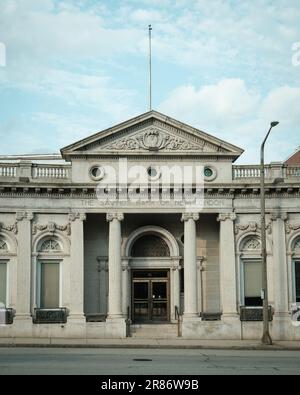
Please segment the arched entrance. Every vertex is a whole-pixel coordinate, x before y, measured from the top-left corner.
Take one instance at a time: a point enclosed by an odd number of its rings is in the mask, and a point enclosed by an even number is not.
[[[178,297],[175,294],[174,283],[178,283],[173,270],[175,261],[179,263],[179,249],[176,240],[172,234],[161,227],[152,226],[148,226],[136,230],[129,238],[126,243],[125,252],[129,258],[131,270],[131,318],[134,323],[161,323],[170,322],[174,308],[174,300],[179,299],[179,290],[176,290]]]

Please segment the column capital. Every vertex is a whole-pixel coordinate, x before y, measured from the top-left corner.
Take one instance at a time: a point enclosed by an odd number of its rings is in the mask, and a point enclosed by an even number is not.
[[[182,268],[182,267],[180,263],[180,259],[177,257],[171,257],[172,261],[172,263],[171,267],[172,271],[181,270]]]
[[[237,213],[231,212],[229,213],[220,213],[218,216],[217,221],[219,222],[228,220],[235,221],[237,217],[236,214]]]
[[[197,269],[201,271],[204,271],[203,262],[207,259],[203,256],[198,256],[197,259]]]
[[[100,272],[104,270],[104,271],[108,271],[108,257],[106,256],[97,256],[98,267],[98,271]]]
[[[122,213],[107,213],[106,218],[107,222],[110,222],[116,219],[116,220],[120,221],[120,222],[124,220],[124,214]]]
[[[86,215],[87,214],[78,212],[76,213],[70,213],[69,216],[69,221],[72,222],[76,221],[77,220],[85,221],[86,219]]]
[[[122,271],[130,271],[131,268],[129,263],[129,259],[122,259],[122,261],[121,265]]]
[[[27,219],[28,220],[30,221],[34,219],[34,214],[32,212],[24,211],[20,211],[16,212],[16,221],[19,222],[20,222]]]
[[[104,271],[108,272],[108,257],[97,256],[99,257],[97,257],[98,265],[98,272]]]
[[[197,221],[198,221],[200,217],[198,213],[190,213],[186,212],[188,213],[183,213],[181,218],[181,222],[185,222],[192,219],[192,220]]]
[[[284,220],[282,221],[286,221],[288,218],[288,214],[285,212],[280,211],[282,210],[275,210],[270,213],[270,217],[271,221],[275,221],[279,219]]]

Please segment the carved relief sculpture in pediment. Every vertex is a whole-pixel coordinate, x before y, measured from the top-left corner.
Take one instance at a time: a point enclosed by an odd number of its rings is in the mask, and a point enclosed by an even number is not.
[[[119,151],[123,150],[127,151],[142,150],[154,151],[167,150],[173,151],[196,150],[203,150],[204,141],[202,145],[198,144],[195,144],[192,142],[179,137],[168,134],[156,128],[152,128],[142,133],[134,136],[124,138],[120,140],[114,141],[104,147],[107,150],[114,150]]]

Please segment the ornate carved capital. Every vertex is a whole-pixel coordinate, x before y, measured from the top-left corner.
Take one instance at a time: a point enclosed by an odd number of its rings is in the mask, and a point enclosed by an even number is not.
[[[284,221],[286,221],[288,218],[288,216],[286,212],[283,212],[279,210],[275,210],[271,212],[270,217],[271,221],[275,221],[279,219],[280,219]]]
[[[172,257],[172,262],[171,269],[172,271],[181,270],[182,268],[181,264],[180,263],[180,257]]]
[[[18,233],[18,229],[17,222],[13,223],[15,224],[9,225],[5,225],[2,223],[0,223],[0,233],[2,229],[3,230],[10,232],[14,232],[12,233],[16,234]]]
[[[296,231],[300,229],[300,225],[296,224],[298,225],[293,225],[288,222],[286,222],[285,227],[286,233],[289,234],[294,231]]]
[[[71,222],[75,222],[73,221],[78,220],[85,221],[86,219],[86,215],[87,214],[78,212],[76,213],[70,213],[69,216],[69,221]]]
[[[97,256],[99,257],[97,257],[98,265],[98,270],[99,272],[104,271],[108,272],[108,257]]]
[[[198,221],[200,217],[198,213],[183,213],[182,216],[181,221],[183,222],[187,222],[185,221],[191,220]]]
[[[107,213],[106,218],[107,222],[110,222],[114,220],[123,221],[124,219],[124,215],[121,213]]]
[[[19,222],[20,222],[26,219],[30,221],[31,220],[35,217],[34,216],[32,212],[20,211],[16,213],[16,221]]]
[[[130,271],[131,268],[129,264],[129,260],[127,259],[125,260],[123,260],[121,264],[122,271]]]
[[[206,259],[204,256],[200,256],[198,257],[197,258],[197,268],[198,270],[203,271],[204,269],[203,264]]]
[[[220,213],[217,219],[218,222],[223,221],[229,220],[234,221],[235,221],[237,217],[235,212],[234,214],[233,212],[231,213]]]

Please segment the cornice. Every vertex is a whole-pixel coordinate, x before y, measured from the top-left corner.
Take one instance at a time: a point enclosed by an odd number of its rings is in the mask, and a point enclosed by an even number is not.
[[[46,198],[65,199],[63,198],[74,199],[78,198],[87,199],[95,199],[97,184],[74,184],[60,185],[51,184],[19,185],[14,183],[10,184],[9,183],[0,185],[0,198],[32,198],[37,197],[42,198]],[[255,199],[259,200],[260,198],[259,188],[255,185],[251,186],[239,186],[232,184],[210,184],[206,183],[204,189],[204,194],[206,198],[214,199],[212,198],[220,199],[224,198],[229,199]],[[266,193],[266,199],[283,198],[287,199],[300,197],[300,186],[286,186],[279,189],[276,187],[268,187]],[[146,188],[141,187],[141,195],[147,193]],[[166,189],[170,190],[170,195],[174,194],[174,187]],[[159,187],[161,193],[165,187]],[[197,190],[193,187],[193,194]],[[150,186],[148,186],[148,192],[150,192]],[[123,190],[121,193],[125,192],[123,188],[118,188]]]

